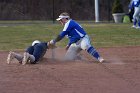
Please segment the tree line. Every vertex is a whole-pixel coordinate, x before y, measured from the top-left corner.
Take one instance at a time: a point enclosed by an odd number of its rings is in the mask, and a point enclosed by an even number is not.
[[[53,20],[58,17],[60,13],[65,11],[70,13],[71,17],[77,20],[94,20],[95,18],[95,10],[94,0],[0,0],[0,20]],[[114,0],[99,0],[100,19],[103,20],[110,20],[112,19],[112,15],[111,11],[112,9],[112,5]],[[123,3],[123,8],[125,11],[126,14],[128,12],[128,8],[129,0],[121,0],[122,5]]]

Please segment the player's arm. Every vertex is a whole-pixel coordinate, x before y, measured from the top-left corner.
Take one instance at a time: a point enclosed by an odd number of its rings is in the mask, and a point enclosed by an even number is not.
[[[129,11],[134,7],[134,3],[133,0],[131,0],[131,1],[128,7],[129,7]]]
[[[54,39],[54,42],[57,42],[64,38],[64,36],[68,34],[68,32],[71,28],[72,26],[68,24],[65,24],[65,25],[62,32]]]
[[[65,25],[62,32],[54,39],[49,42],[52,44],[54,44],[59,41],[63,39],[66,34],[67,36],[69,29],[72,27],[68,24],[65,24]]]
[[[62,31],[57,37],[49,42],[51,44],[55,45],[55,43],[63,39],[64,37],[68,32],[66,31]]]
[[[62,40],[67,33],[67,31],[62,31],[54,40],[54,42],[58,42],[58,41]]]

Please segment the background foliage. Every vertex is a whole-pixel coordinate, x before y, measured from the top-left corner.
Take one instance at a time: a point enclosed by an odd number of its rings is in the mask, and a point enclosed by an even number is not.
[[[112,13],[124,13],[123,7],[121,3],[120,4],[120,0],[115,0],[112,7]]]
[[[36,20],[53,20],[57,18],[60,13],[65,11],[70,13],[72,17],[73,18],[77,20],[94,20],[95,16],[94,5],[94,0],[0,0],[0,20]],[[112,20],[112,15],[111,10],[112,12],[112,7],[114,0],[99,0],[99,4],[100,8],[99,7],[100,13],[100,19],[103,20]],[[128,8],[129,0],[120,0],[123,5],[123,7],[125,11],[125,13],[128,13]]]

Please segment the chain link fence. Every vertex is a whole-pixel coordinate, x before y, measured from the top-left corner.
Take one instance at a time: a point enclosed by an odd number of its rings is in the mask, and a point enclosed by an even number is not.
[[[94,6],[95,1],[93,0],[34,0],[0,0],[0,20],[40,20],[55,21],[55,20],[61,12],[69,12],[72,18],[76,20],[87,20],[94,21],[95,19],[95,4]],[[99,0],[99,11],[100,21],[112,21],[112,5],[114,0]],[[128,8],[129,0],[122,0],[121,2],[125,11],[126,14],[128,10]]]

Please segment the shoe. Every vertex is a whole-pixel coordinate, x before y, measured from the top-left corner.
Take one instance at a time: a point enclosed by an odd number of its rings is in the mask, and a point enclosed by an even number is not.
[[[9,63],[13,60],[11,59],[14,59],[15,55],[14,57],[14,52],[12,52],[10,51],[7,58],[7,64],[11,64]]]
[[[138,28],[136,27],[138,26],[134,25],[130,28]]]
[[[28,61],[29,57],[29,53],[25,52],[24,55],[22,62],[22,65],[25,65]]]
[[[136,29],[140,29],[140,26],[139,26],[137,27],[136,28]]]
[[[101,56],[99,59],[98,57],[99,62],[101,63],[105,61]]]

